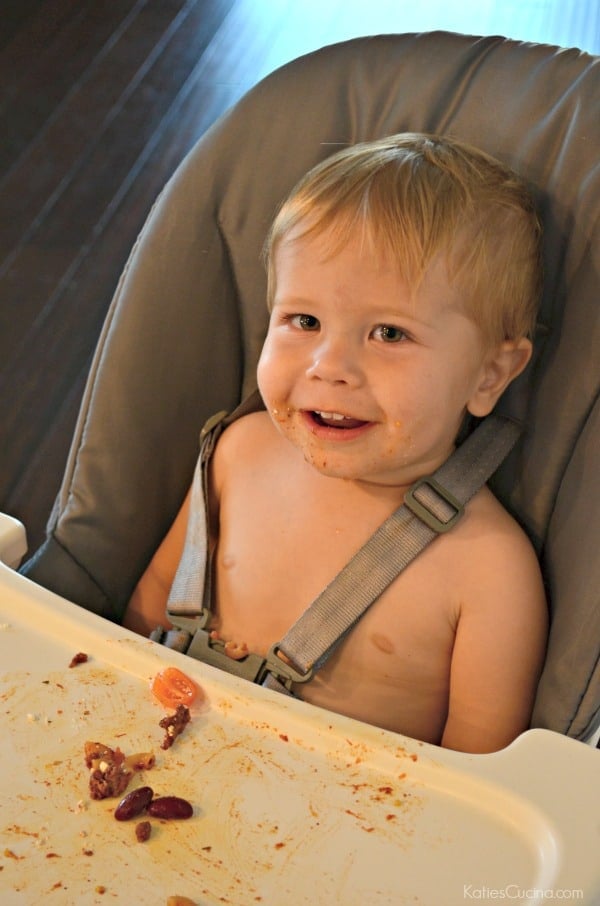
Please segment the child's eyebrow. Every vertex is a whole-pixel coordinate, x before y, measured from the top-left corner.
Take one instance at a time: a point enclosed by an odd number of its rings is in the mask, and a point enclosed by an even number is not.
[[[306,308],[315,307],[323,304],[323,302],[319,302],[318,300],[305,297],[288,295],[287,296],[275,294],[272,303],[273,307],[278,306],[284,306],[297,309],[297,310],[302,311]]]
[[[372,311],[373,318],[379,322],[384,323],[397,321],[412,324],[431,329],[436,328],[436,318],[428,318],[421,316],[418,310],[409,309],[401,306],[394,308],[387,306],[380,309],[376,307]]]

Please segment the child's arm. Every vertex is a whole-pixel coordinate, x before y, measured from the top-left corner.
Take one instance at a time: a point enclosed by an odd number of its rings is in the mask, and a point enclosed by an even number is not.
[[[528,727],[539,675],[543,664],[547,633],[547,608],[537,560],[529,545],[513,535],[501,537],[494,533],[489,542],[489,555],[475,558],[472,564],[473,573],[469,583],[471,592],[460,608],[451,665],[449,710],[441,744],[447,748],[479,753],[496,751],[507,745]]]
[[[171,527],[155,553],[133,592],[125,611],[122,624],[132,630],[146,636],[159,625],[169,629],[170,624],[166,617],[166,606],[168,597],[183,550],[188,520],[190,501],[189,492]]]

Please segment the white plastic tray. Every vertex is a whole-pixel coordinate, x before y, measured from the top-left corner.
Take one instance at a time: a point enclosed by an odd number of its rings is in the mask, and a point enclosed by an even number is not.
[[[196,904],[369,906],[411,904],[446,906],[501,899],[521,903],[567,900],[589,904],[600,904],[600,753],[582,744],[545,731],[529,731],[502,753],[471,757],[412,741],[268,692],[144,640],[66,602],[0,565],[0,900],[1,904],[165,904],[169,895],[186,895]],[[145,843],[136,842],[133,823],[114,820],[115,800],[91,801],[83,753],[85,740],[100,741],[129,753],[154,749],[157,765],[135,782],[151,785],[157,794],[183,795],[195,806],[190,821],[154,822],[152,837]],[[208,705],[193,709],[192,722],[169,751],[159,748],[164,734],[158,725],[166,710],[149,694],[149,679],[167,662],[180,666],[205,689]],[[67,665],[78,650],[88,653],[89,661],[72,669]]]

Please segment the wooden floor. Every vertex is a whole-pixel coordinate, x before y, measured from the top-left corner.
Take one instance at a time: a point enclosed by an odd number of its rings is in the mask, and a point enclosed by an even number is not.
[[[156,194],[199,135],[249,87],[277,66],[318,46],[362,34],[445,29],[478,34],[497,34],[600,52],[600,17],[596,0],[499,0],[495,3],[461,3],[459,12],[442,0],[291,0],[4,0],[0,20],[0,194],[2,216],[0,222],[0,509],[25,521],[32,551],[39,544],[59,484],[91,356],[106,311],[123,265]]]

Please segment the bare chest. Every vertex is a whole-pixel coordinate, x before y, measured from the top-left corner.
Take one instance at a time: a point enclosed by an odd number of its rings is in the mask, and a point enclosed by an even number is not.
[[[352,494],[352,488],[334,487],[331,494],[326,483],[296,480],[289,470],[237,470],[220,493],[217,540],[213,560],[213,587],[214,627],[225,640],[247,645],[249,650],[263,655],[279,640],[396,507],[399,502],[363,493]],[[311,681],[296,689],[298,695],[313,704],[417,738],[437,742],[441,736],[447,712],[450,668],[454,635],[446,577],[439,575],[445,569],[432,546],[404,571],[372,605]]]
[[[280,640],[311,603],[345,566],[394,508],[389,503],[360,497],[329,496],[320,492],[320,487],[283,487],[267,496],[256,486],[222,496],[219,534],[213,565],[216,624],[223,637],[246,643],[251,650],[264,654],[272,644]],[[353,630],[349,651],[367,667],[400,677],[409,663],[417,670],[427,662],[435,663],[441,651],[445,654],[451,650],[452,632],[444,612],[448,602],[440,590],[444,585],[436,580],[436,557],[424,554],[390,586]]]

